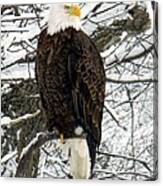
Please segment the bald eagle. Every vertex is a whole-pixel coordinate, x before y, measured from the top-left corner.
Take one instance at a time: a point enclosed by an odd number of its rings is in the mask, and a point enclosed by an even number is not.
[[[80,22],[81,10],[78,4],[56,4],[51,6],[48,21],[47,27],[40,33],[38,42],[36,62],[36,76],[43,110],[46,118],[47,128],[50,131],[57,130],[59,132],[61,141],[69,149],[70,161],[70,170],[73,178],[90,178],[92,174],[96,156],[96,149],[99,147],[101,139],[101,123],[103,110],[105,86],[105,76],[102,59],[95,45],[91,39],[83,30]]]

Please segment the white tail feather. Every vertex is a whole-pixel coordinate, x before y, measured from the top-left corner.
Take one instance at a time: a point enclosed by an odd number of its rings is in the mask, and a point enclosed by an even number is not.
[[[70,151],[70,171],[73,178],[78,179],[88,179],[90,176],[91,163],[90,160],[89,151],[86,139],[75,138],[73,139],[69,139],[65,141],[67,142],[63,145],[62,149],[68,156],[68,151]]]

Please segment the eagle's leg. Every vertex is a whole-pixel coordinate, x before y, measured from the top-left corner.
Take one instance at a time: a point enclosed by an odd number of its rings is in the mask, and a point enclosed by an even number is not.
[[[60,135],[60,140],[61,144],[64,144],[64,136],[62,132]]]

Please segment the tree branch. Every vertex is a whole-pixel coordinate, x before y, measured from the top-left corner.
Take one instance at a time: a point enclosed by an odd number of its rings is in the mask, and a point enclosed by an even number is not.
[[[104,107],[106,110],[110,115],[117,125],[119,127],[126,131],[127,131],[127,128],[123,126],[121,126],[117,118],[116,117],[105,104]]]
[[[12,152],[8,154],[7,154],[1,158],[1,164],[3,164],[7,162],[11,159],[17,155],[17,151],[14,151]]]
[[[115,65],[119,64],[131,61],[138,59],[142,57],[151,52],[152,52],[153,48],[154,50],[154,45],[151,46],[147,49],[140,53],[136,54],[137,55],[127,57],[119,61],[119,59],[115,59],[115,60],[107,64],[106,63],[106,67],[109,67],[115,64],[117,64]],[[106,59],[108,56],[105,56]]]
[[[123,84],[127,84],[142,83],[156,83],[159,81],[156,79],[151,79],[153,78],[145,79],[141,79],[127,80],[118,80],[110,78],[106,78],[106,82],[117,83]]]
[[[10,67],[16,65],[14,64],[25,63],[27,61],[35,61],[36,57],[37,56],[32,56],[31,58],[31,52],[29,56],[29,52],[27,55],[22,58],[19,59],[1,68],[1,70],[4,70]],[[34,50],[33,53],[35,52]]]
[[[8,127],[8,128],[13,127],[21,127],[22,123],[23,122],[29,120],[27,119],[31,119],[37,117],[41,112],[42,111],[38,110],[37,111],[31,114],[26,114],[23,116],[21,116],[8,122],[9,123],[4,123],[0,126],[3,128]]]
[[[13,32],[28,32],[30,31],[24,28],[16,28],[8,29],[10,28],[3,30],[1,30],[2,33]]]
[[[147,163],[144,161],[133,157],[122,155],[108,153],[99,151],[96,151],[97,153],[103,155],[116,158],[120,158],[134,161],[138,162],[144,166],[148,171],[152,172],[152,171],[149,167]]]
[[[19,161],[15,177],[27,177],[27,172],[29,165],[28,160],[30,159],[37,149],[39,149],[42,145],[48,141],[53,139],[57,139],[58,137],[58,131],[53,132],[55,133],[44,132],[46,133],[42,132],[38,133],[34,139],[32,140],[31,141],[25,148],[23,148],[21,155],[20,153]]]
[[[99,177],[99,179],[116,178],[120,180],[129,180],[125,177],[120,177],[126,175],[131,175],[144,177],[148,180],[151,180],[152,178],[145,174],[144,174],[137,172],[117,172],[115,173],[110,171],[102,170],[97,170],[99,169],[95,170],[95,172],[108,174],[105,176]],[[108,175],[109,174],[111,175]]]
[[[12,15],[10,19],[10,16],[6,18],[6,17],[0,21],[3,22],[11,22],[15,21],[28,20],[32,20],[37,19],[39,18],[34,15],[32,17],[32,14],[29,18],[29,16],[24,16],[18,17],[20,16],[15,16],[13,17]],[[43,16],[39,16],[40,20],[41,19],[45,18]]]

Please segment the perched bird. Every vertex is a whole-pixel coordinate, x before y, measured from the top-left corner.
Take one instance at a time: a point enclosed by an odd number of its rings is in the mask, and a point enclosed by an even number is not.
[[[57,129],[60,135],[61,142],[68,148],[70,156],[70,172],[73,178],[81,178],[86,179],[91,178],[96,156],[96,149],[99,147],[101,138],[101,125],[103,110],[105,86],[105,76],[102,59],[95,45],[90,38],[82,29],[80,21],[81,11],[79,4],[72,4],[55,4],[51,6],[47,26],[40,34],[38,42],[36,62],[36,78],[40,94],[43,110],[45,114],[48,130],[51,131]]]

